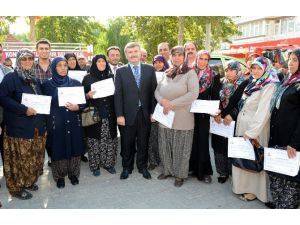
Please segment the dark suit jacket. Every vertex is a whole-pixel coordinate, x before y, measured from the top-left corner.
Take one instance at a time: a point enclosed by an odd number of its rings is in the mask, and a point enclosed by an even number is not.
[[[116,73],[115,84],[115,93],[114,98],[115,102],[115,112],[117,117],[121,116],[125,116],[125,125],[133,125],[137,112],[140,98],[143,113],[145,118],[150,124],[150,114],[152,114],[155,108],[156,103],[155,99],[154,94],[157,84],[156,78],[155,71],[153,66],[141,63],[141,73],[140,88],[138,88],[133,74],[131,68],[129,64],[123,66],[117,69]]]

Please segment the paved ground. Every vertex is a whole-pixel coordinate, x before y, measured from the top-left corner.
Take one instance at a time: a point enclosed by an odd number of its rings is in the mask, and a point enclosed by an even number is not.
[[[190,177],[180,189],[173,186],[174,179],[170,178],[162,181],[156,179],[160,172],[158,168],[151,172],[152,176],[152,180],[145,180],[136,168],[127,180],[120,180],[119,177],[122,170],[119,157],[116,167],[118,173],[114,175],[109,174],[106,170],[101,169],[101,177],[95,177],[90,173],[88,163],[82,163],[81,170],[80,181],[79,185],[72,186],[67,178],[65,189],[58,189],[52,177],[51,170],[45,162],[43,177],[42,175],[38,182],[40,189],[37,193],[33,193],[34,197],[30,200],[24,201],[19,200],[10,196],[5,186],[5,180],[3,176],[3,167],[0,161],[0,183],[2,186],[0,189],[0,198],[5,208],[20,209],[50,208],[52,209],[61,208],[106,209],[122,208],[137,209],[151,209],[155,208],[164,209],[203,209],[210,208],[217,209],[266,208],[263,203],[257,200],[250,202],[244,202],[238,199],[236,195],[231,192],[231,185],[229,181],[224,184],[217,183],[217,175],[214,170],[213,183],[207,184],[200,182],[194,177]]]

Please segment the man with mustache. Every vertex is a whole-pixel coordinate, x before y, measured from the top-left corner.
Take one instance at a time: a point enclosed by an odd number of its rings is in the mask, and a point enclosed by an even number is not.
[[[134,165],[135,152],[137,152],[136,162],[139,173],[141,173],[145,179],[151,179],[151,176],[147,169],[147,156],[148,142],[151,124],[151,116],[154,110],[156,102],[154,96],[154,92],[157,85],[155,70],[152,65],[144,64],[140,62],[141,54],[141,48],[138,42],[131,42],[126,45],[124,51],[128,62],[129,63],[117,69],[115,81],[115,96],[114,94],[115,111],[121,136],[121,153],[123,170],[119,179],[127,179],[132,172]]]
[[[187,55],[187,60],[188,66],[189,68],[193,68],[196,60],[197,49],[195,43],[194,43],[191,41],[184,43],[184,45],[185,51]]]

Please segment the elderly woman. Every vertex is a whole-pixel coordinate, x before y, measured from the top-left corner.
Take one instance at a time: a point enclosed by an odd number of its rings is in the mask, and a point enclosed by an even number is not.
[[[235,136],[242,136],[246,139],[257,139],[260,144],[265,147],[268,146],[270,118],[270,111],[269,107],[272,96],[276,88],[276,84],[279,80],[275,70],[271,69],[271,64],[270,60],[264,57],[258,57],[252,62],[251,69],[251,73],[253,78],[246,87],[240,102],[240,111],[237,119]],[[244,201],[251,201],[257,198],[263,202],[267,202],[268,177],[265,171],[255,173],[244,170],[234,166],[232,166],[232,170],[233,192],[237,194],[241,194],[240,199]]]
[[[271,124],[269,146],[271,147],[278,146],[286,148],[289,158],[295,157],[296,153],[300,151],[300,48],[297,48],[289,53],[288,65],[290,74],[286,80],[279,87],[273,97],[271,104],[272,113],[271,116]],[[298,208],[300,204],[300,175],[293,177],[276,173],[269,172],[270,182],[270,188],[273,199],[274,208]]]
[[[13,196],[23,200],[32,198],[32,194],[28,190],[37,192],[38,188],[36,184],[41,171],[41,163],[44,158],[44,154],[46,138],[45,127],[45,117],[42,115],[38,115],[34,109],[21,104],[23,93],[38,95],[42,95],[40,83],[33,73],[33,66],[34,54],[27,49],[22,49],[18,51],[16,61],[17,66],[15,71],[5,76],[0,86],[0,103],[4,109],[4,122],[5,126],[4,133],[4,172],[9,193]]]
[[[114,108],[114,96],[109,96],[101,98],[93,99],[95,91],[91,91],[91,86],[93,83],[107,79],[112,79],[113,75],[111,71],[105,56],[101,54],[94,56],[89,74],[85,76],[82,83],[85,89],[85,92],[88,99],[88,104],[94,107],[98,110],[101,120],[100,122],[90,126],[85,127],[85,135],[87,139],[87,143],[89,159],[89,163],[90,169],[95,177],[100,175],[100,167],[104,167],[109,173],[114,174],[116,173],[115,168],[117,153],[117,147],[118,143],[117,138],[117,129],[116,118]]]
[[[165,115],[171,110],[175,112],[175,117],[173,123],[172,128],[168,128],[159,123],[159,134],[158,138],[159,144],[159,152],[162,163],[162,174],[158,175],[158,179],[165,179],[170,176],[175,176],[175,186],[180,187],[188,176],[188,164],[190,156],[192,144],[194,121],[193,113],[190,112],[190,108],[193,101],[197,99],[198,92],[199,88],[196,74],[193,69],[189,69],[185,62],[185,51],[183,46],[177,46],[171,49],[172,62],[173,64],[171,68],[166,71],[166,75],[159,83],[155,92],[155,96],[158,103],[162,105]]]
[[[209,134],[210,114],[196,113],[194,114],[195,120],[195,125],[192,150],[190,162],[189,169],[200,181],[204,181],[206,183],[211,183],[211,176],[213,172],[210,159],[209,148]],[[214,73],[211,67],[209,66],[210,54],[208,51],[202,50],[197,53],[196,64],[196,70],[198,77],[199,88],[198,91],[198,99],[203,100],[219,100],[219,93],[221,86],[220,79],[220,75]]]
[[[58,103],[58,87],[72,87],[81,86],[80,82],[72,79],[68,77],[68,67],[66,59],[60,57],[56,57],[51,64],[52,79],[43,84],[43,92],[45,95],[52,96],[50,116],[47,119],[47,126],[49,146],[52,148],[52,174],[58,188],[64,188],[65,184],[65,177],[67,174],[73,186],[79,183],[78,179],[80,172],[80,157],[83,152],[83,146],[82,133],[80,109],[82,106],[76,104],[68,103],[61,108]]]
[[[225,70],[225,77],[221,79],[222,87],[220,93],[220,102],[221,100],[220,109],[221,111],[219,115],[215,117],[215,122],[221,123],[224,118],[222,115],[222,111],[224,111],[228,105],[230,99],[238,88],[242,83],[245,79],[243,76],[240,65],[236,60],[231,60],[227,62]],[[218,135],[212,134],[212,146],[214,150],[215,160],[216,169],[219,174],[218,181],[220,183],[225,183],[230,173],[231,166],[228,160],[228,139],[224,137]],[[225,119],[224,124],[229,125],[232,120],[227,124]],[[230,111],[231,114],[235,112]]]
[[[158,146],[158,124],[157,122],[153,122],[151,125],[151,130],[149,139],[148,152],[148,157],[149,165],[148,169],[151,170],[155,169],[160,163],[160,160]],[[156,72],[165,72],[169,67],[169,65],[165,59],[162,55],[155,55],[153,59],[153,65],[155,69]]]

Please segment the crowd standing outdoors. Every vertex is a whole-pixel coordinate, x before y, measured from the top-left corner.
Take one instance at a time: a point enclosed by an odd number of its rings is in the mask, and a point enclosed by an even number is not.
[[[160,180],[174,177],[174,187],[181,187],[189,176],[196,176],[200,182],[211,183],[213,171],[209,151],[209,139],[210,119],[228,126],[232,121],[236,121],[235,136],[258,141],[261,146],[277,148],[282,151],[286,151],[289,158],[294,158],[300,150],[300,48],[292,50],[288,56],[288,60],[281,70],[276,70],[269,59],[256,54],[250,55],[246,61],[247,70],[243,72],[237,60],[227,61],[224,78],[210,67],[210,52],[203,50],[197,51],[196,45],[190,41],[183,46],[170,47],[167,42],[158,43],[157,54],[152,60],[147,59],[147,51],[136,42],[128,42],[123,51],[128,62],[124,66],[120,60],[121,51],[118,46],[110,46],[105,54],[98,54],[93,57],[91,65],[87,65],[87,59],[83,56],[77,56],[71,52],[62,57],[50,58],[51,44],[47,39],[41,39],[36,44],[37,60],[34,62],[34,53],[27,49],[22,49],[17,52],[16,66],[12,67],[11,59],[6,59],[4,65],[0,64],[0,147],[7,189],[11,196],[23,200],[33,198],[32,192],[39,191],[37,180],[43,173],[45,150],[49,159],[48,164],[51,168],[57,188],[64,188],[66,175],[74,186],[79,184],[80,168],[81,161],[89,163],[89,167],[93,176],[100,176],[101,167],[113,174],[118,173],[115,169],[118,145],[117,133],[119,129],[121,140],[121,154],[123,170],[120,174],[120,179],[127,179],[136,167],[145,179],[152,179],[150,171],[158,166],[162,173],[156,178]],[[228,138],[212,133],[211,140],[220,186],[232,176],[232,191],[243,201],[259,200],[271,208],[298,208],[300,204],[300,174],[294,177],[273,172],[251,172],[233,165],[228,157]],[[21,103],[23,94],[44,95],[52,97],[49,115],[38,114],[36,110]],[[58,88],[83,87],[87,104],[77,104],[70,102],[60,107]],[[191,105],[196,100],[220,100],[219,110],[213,115],[202,113],[190,113]],[[95,97],[96,92],[92,88],[98,81],[113,81],[115,90],[113,95],[102,97]],[[154,120],[152,116],[158,103],[166,116],[173,110],[175,114],[172,126],[168,127]],[[82,110],[87,107],[93,108],[99,119],[91,125],[82,127]],[[71,70],[87,71],[81,83],[68,75]],[[157,73],[163,74],[161,79],[157,80]],[[0,58],[2,55],[2,45],[0,45]],[[151,61],[152,65],[145,63]]]

